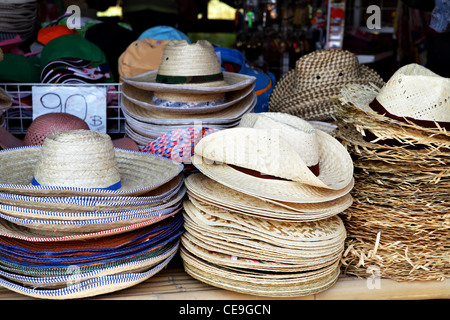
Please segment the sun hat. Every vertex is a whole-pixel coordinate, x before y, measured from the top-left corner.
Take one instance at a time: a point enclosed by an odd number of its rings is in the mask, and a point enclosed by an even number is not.
[[[269,107],[269,111],[274,112],[283,112],[292,114],[308,120],[329,120],[333,118],[334,114],[334,103],[329,99],[338,94],[340,89],[344,86],[351,83],[367,84],[372,83],[377,86],[381,87],[384,83],[382,79],[375,71],[364,65],[359,64],[356,55],[346,50],[335,49],[331,50],[317,50],[303,56],[296,62],[295,68],[284,75],[277,83],[270,98]],[[305,107],[313,103],[309,108]]]
[[[195,148],[195,153],[210,161],[214,161],[258,171],[263,174],[322,188],[338,190],[347,186],[353,178],[353,165],[351,157],[340,142],[329,135],[313,128],[309,123],[293,115],[257,113],[244,116],[239,128],[229,129],[209,135],[200,141]],[[248,121],[249,117],[254,122]]]
[[[191,115],[203,113],[211,113],[219,111],[232,106],[248,96],[251,95],[254,88],[254,84],[249,85],[241,89],[233,91],[227,92],[223,95],[214,93],[210,94],[205,93],[195,94],[186,94],[182,96],[178,95],[175,98],[180,101],[174,101],[171,93],[166,93],[160,92],[158,95],[164,97],[164,101],[160,100],[159,102],[154,100],[160,98],[155,98],[153,91],[144,90],[125,83],[122,86],[122,95],[135,104],[145,109],[175,114],[187,114]]]
[[[423,66],[414,63],[403,66],[396,71],[381,89],[353,85],[343,89],[344,100],[346,95],[350,98],[347,101],[377,119],[400,122],[405,125],[427,128],[441,128],[450,129],[450,79],[442,77]],[[372,98],[368,104],[359,99],[356,92],[367,93],[362,95],[366,100]]]
[[[255,78],[245,75],[241,75],[229,72],[222,72],[220,63],[212,45],[207,40],[200,40],[193,44],[189,44],[184,40],[171,40],[164,49],[160,64],[158,70],[154,70],[134,77],[123,78],[123,81],[139,88],[156,92],[168,92],[181,94],[194,93],[226,93],[224,92],[240,89],[255,82]]]
[[[103,195],[107,194],[116,195],[138,195],[156,188],[176,176],[182,171],[183,165],[164,158],[145,153],[114,148],[110,137],[104,133],[88,130],[72,130],[54,133],[46,137],[44,145],[17,148],[0,151],[0,158],[3,164],[1,169],[0,190],[4,192],[33,195]]]

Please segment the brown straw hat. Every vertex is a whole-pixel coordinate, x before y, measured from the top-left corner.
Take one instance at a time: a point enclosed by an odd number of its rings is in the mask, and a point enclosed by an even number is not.
[[[170,180],[179,174],[183,168],[182,164],[167,159],[144,153],[114,148],[110,137],[106,134],[89,130],[71,130],[54,133],[49,135],[42,146],[32,146],[4,150],[0,152],[0,160],[3,164],[0,170],[0,190],[4,192],[31,195],[103,195],[107,194],[116,195],[138,195],[155,188]]]
[[[334,102],[330,101],[330,98],[338,94],[340,89],[346,85],[351,83],[366,84],[372,83],[377,86],[381,87],[384,83],[382,79],[375,71],[364,65],[360,65],[355,54],[345,50],[317,50],[300,58],[296,63],[296,67],[283,76],[277,83],[271,96],[269,104],[269,111],[278,112],[282,112],[296,115],[307,120],[332,120],[334,115]]]

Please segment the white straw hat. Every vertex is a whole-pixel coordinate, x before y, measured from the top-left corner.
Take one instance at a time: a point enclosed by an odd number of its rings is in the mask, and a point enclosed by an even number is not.
[[[183,165],[168,159],[140,152],[114,148],[110,138],[107,134],[89,130],[72,130],[59,132],[49,135],[42,146],[22,147],[0,151],[0,191],[10,193],[33,195],[139,195],[158,187],[178,175],[183,170]]]
[[[295,116],[286,114],[268,113],[244,115],[241,125],[251,126],[229,129],[214,133],[200,140],[195,149],[195,154],[203,157],[207,161],[213,161],[257,171],[265,175],[276,177],[312,186],[329,189],[339,190],[347,186],[353,178],[353,163],[349,154],[342,144],[328,134],[314,128],[307,122]]]
[[[396,121],[406,125],[411,125],[417,128],[438,128],[442,127],[449,131],[450,125],[450,79],[439,76],[426,68],[420,65],[412,63],[404,66],[397,70],[382,88],[378,90],[370,87],[356,84],[342,88],[340,98],[343,103],[349,103],[371,115],[377,119],[387,121]]]

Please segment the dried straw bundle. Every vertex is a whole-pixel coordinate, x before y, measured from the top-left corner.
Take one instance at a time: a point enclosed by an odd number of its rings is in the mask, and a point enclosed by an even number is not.
[[[361,108],[371,102],[378,89],[367,86],[348,86],[342,90],[336,108],[338,128],[335,132],[336,137],[342,142],[354,159],[355,176],[355,186],[352,192],[354,200],[352,206],[341,215],[347,230],[346,249],[342,258],[342,269],[344,273],[361,277],[378,276],[399,281],[422,280],[442,280],[450,276],[450,231],[450,133],[443,128],[433,129],[423,128],[413,123],[403,123]]]

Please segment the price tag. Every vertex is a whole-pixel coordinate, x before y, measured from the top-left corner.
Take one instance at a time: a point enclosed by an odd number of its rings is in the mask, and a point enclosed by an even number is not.
[[[86,122],[91,130],[106,133],[106,122],[107,124],[106,111],[107,106],[106,97],[107,94],[105,86],[83,86],[61,85],[34,85],[32,89],[33,115],[33,120],[42,114],[58,112],[73,114]]]

